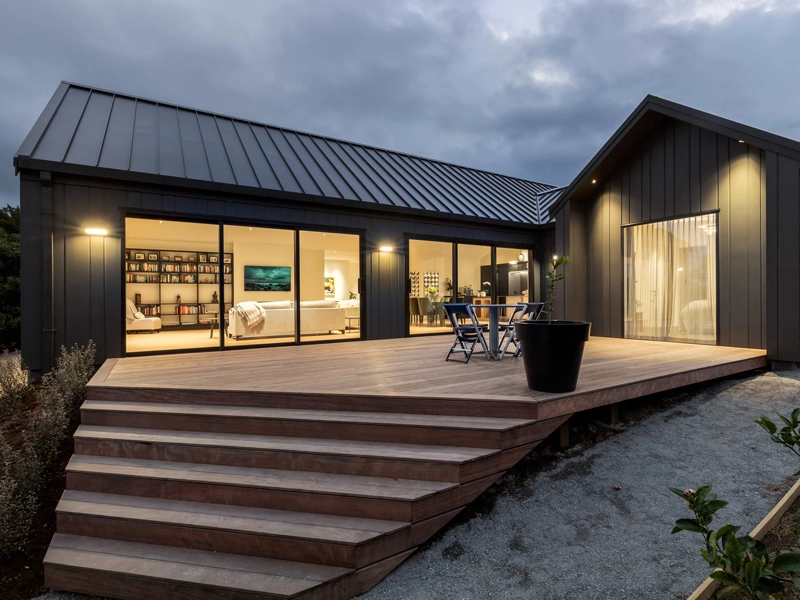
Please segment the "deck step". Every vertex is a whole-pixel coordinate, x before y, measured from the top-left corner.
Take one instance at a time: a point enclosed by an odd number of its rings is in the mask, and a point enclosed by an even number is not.
[[[189,598],[202,600],[223,598],[253,600],[292,598],[302,594],[304,598],[324,599],[341,597],[339,588],[345,585],[344,578],[353,573],[352,569],[258,557],[251,557],[198,550],[87,537],[56,533],[44,559],[46,585],[53,589],[61,589],[125,599],[152,597],[163,599]]]
[[[336,439],[487,448],[509,448],[542,439],[551,431],[551,425],[528,420],[488,417],[468,417],[453,415],[429,415],[343,411],[304,410],[249,407],[127,402],[85,401],[81,409],[81,423],[88,425],[233,433],[327,439]]]
[[[56,508],[58,532],[94,537],[177,546],[235,554],[258,556],[352,568],[358,568],[378,561],[418,545],[429,530],[441,527],[441,522],[412,525],[404,522],[236,506],[66,490]]]
[[[235,505],[413,522],[418,522],[466,504],[488,487],[500,474],[495,474],[461,485],[455,483],[297,471],[288,471],[229,466],[81,455],[75,454],[67,466],[67,489]]]
[[[103,385],[103,377],[87,385],[87,398],[91,401],[137,402],[146,396],[148,402],[176,404],[198,404],[324,410],[370,412],[406,413],[436,415],[486,416],[537,419],[537,404],[518,397],[491,396],[487,398],[485,394],[447,398],[440,395],[379,395],[340,393],[333,389],[323,394],[310,394],[303,392],[269,391],[227,389],[193,389],[185,384],[178,387],[139,386]]]
[[[457,482],[466,482],[508,468],[501,452],[493,449],[326,439],[153,429],[140,429],[87,425],[81,425],[74,435],[75,453],[81,454],[168,461],[201,463],[274,469],[341,473],[345,474]]]

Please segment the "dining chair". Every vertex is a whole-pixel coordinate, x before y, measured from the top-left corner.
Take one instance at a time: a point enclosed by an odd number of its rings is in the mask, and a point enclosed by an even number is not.
[[[425,324],[424,323],[425,317],[429,318],[428,319],[428,325],[433,325],[434,310],[434,306],[430,299],[426,296],[417,298],[419,307],[420,317],[421,323]]]
[[[419,324],[420,318],[420,310],[419,305],[418,298],[414,297],[409,297],[409,310],[411,322],[413,324]]]
[[[492,360],[484,334],[486,326],[480,324],[471,304],[463,303],[443,304],[446,315],[456,336],[446,358],[447,362],[454,353],[464,353],[466,357],[465,364],[468,363],[475,348],[476,344],[480,344],[488,360]],[[459,323],[459,317],[465,317],[465,323]]]

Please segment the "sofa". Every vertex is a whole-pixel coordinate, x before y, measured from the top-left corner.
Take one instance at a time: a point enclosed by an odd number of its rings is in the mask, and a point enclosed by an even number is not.
[[[158,333],[162,326],[162,320],[158,317],[146,317],[137,311],[136,307],[132,300],[126,298],[126,332],[140,332],[145,331],[151,333]]]
[[[231,308],[228,315],[228,326],[227,330],[229,337],[236,338],[262,336],[293,336],[295,331],[295,303],[291,301],[273,301],[271,302],[242,302]],[[347,311],[354,309],[341,307],[336,300],[319,300],[317,301],[302,301],[299,305],[301,312],[301,334],[345,333]]]

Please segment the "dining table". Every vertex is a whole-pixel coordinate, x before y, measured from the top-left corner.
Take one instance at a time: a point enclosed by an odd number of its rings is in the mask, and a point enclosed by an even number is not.
[[[489,323],[488,328],[489,338],[488,342],[490,357],[495,360],[501,360],[503,356],[499,349],[500,341],[499,328],[500,310],[506,308],[516,308],[518,304],[501,304],[480,304],[479,309],[488,309]],[[478,307],[476,304],[472,307]]]

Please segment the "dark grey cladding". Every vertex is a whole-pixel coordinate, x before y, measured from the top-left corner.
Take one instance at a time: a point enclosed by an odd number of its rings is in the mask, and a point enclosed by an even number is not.
[[[550,221],[549,210],[562,188],[368,146],[63,82],[13,159],[18,169],[39,169],[162,183],[166,182],[222,189],[231,185],[273,192],[287,198],[354,202],[526,224],[543,224]]]

